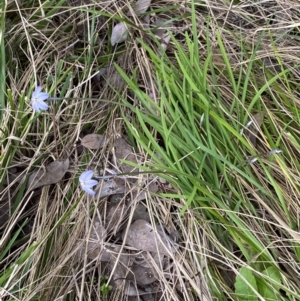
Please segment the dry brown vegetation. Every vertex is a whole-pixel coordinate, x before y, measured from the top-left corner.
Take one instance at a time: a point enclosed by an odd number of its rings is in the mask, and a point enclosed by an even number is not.
[[[1,137],[3,182],[1,194],[1,245],[3,251],[18,229],[25,223],[17,240],[1,261],[2,276],[12,263],[17,262],[0,292],[1,300],[197,300],[201,301],[216,300],[216,291],[229,300],[239,300],[233,295],[235,278],[240,266],[245,262],[249,263],[228,233],[227,225],[222,228],[221,222],[202,214],[207,208],[190,207],[181,215],[187,198],[172,198],[171,195],[180,195],[182,190],[157,174],[137,173],[137,165],[142,170],[154,162],[152,157],[130,134],[123,118],[134,121],[132,108],[124,105],[123,98],[135,107],[145,111],[136,91],[131,89],[115,68],[114,62],[147,94],[159,105],[159,88],[155,65],[140,40],[160,56],[164,53],[177,65],[174,54],[176,47],[172,40],[168,41],[168,31],[188,51],[185,35],[192,37],[192,1],[152,1],[144,14],[136,14],[131,2],[115,0],[109,1],[74,0],[65,2],[7,1],[5,28],[7,88],[11,90],[10,102],[1,125],[6,136]],[[235,78],[250,78],[246,100],[240,107],[248,107],[258,91],[272,77],[284,70],[291,70],[285,81],[269,88],[268,93],[260,96],[266,113],[281,137],[286,151],[294,159],[288,162],[289,170],[285,170],[278,162],[272,162],[272,173],[283,198],[270,203],[244,179],[237,174],[235,184],[243,193],[240,198],[249,202],[249,210],[239,212],[244,224],[263,246],[272,246],[280,261],[276,263],[282,271],[282,286],[290,288],[289,300],[296,300],[300,269],[296,254],[299,253],[299,185],[298,149],[299,119],[296,120],[300,103],[298,88],[300,55],[299,41],[300,5],[298,1],[269,0],[261,1],[241,1],[209,0],[195,2],[200,66],[210,54],[217,76],[218,87],[214,93],[220,93],[223,103],[219,106],[227,117],[241,123],[237,110],[229,110],[236,96],[227,71],[228,66],[218,42],[219,33]],[[78,184],[78,174],[87,169],[94,169],[100,176],[112,172],[133,174],[100,182],[96,189],[97,197],[93,198],[83,193]],[[33,113],[28,100],[35,84],[41,85],[57,100],[52,102],[50,110],[39,115]],[[57,175],[61,167],[51,172],[56,181],[29,188],[36,180],[24,185],[24,179],[37,170],[42,171],[39,176],[49,173],[48,165],[55,160],[68,161],[62,176]],[[120,22],[125,22],[129,32],[125,41],[112,46],[110,42],[113,29]],[[253,171],[264,189],[275,195],[273,184],[266,180],[265,169],[255,166]],[[106,142],[100,147],[89,147],[81,142],[85,135],[100,133]],[[268,144],[256,129],[260,142],[254,142],[257,151],[265,152]],[[216,84],[212,73],[206,79],[213,91]],[[218,238],[230,237],[226,247]],[[286,101],[293,103],[295,111],[286,108]],[[253,64],[250,75],[246,75],[249,64]],[[126,165],[121,159],[129,160],[134,166]],[[153,129],[153,136],[162,139]],[[253,206],[258,214],[253,216]],[[207,204],[210,209],[217,205]],[[21,254],[26,260],[18,259]]]

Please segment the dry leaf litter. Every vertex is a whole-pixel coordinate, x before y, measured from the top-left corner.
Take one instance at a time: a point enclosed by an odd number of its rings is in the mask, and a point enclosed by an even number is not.
[[[106,212],[101,214],[101,219],[97,217],[91,222],[91,231],[88,240],[82,240],[78,254],[80,261],[86,249],[88,260],[105,264],[111,275],[110,285],[115,289],[120,291],[128,297],[139,297],[147,295],[148,300],[153,300],[162,294],[163,288],[160,283],[162,276],[171,281],[166,275],[174,272],[169,263],[175,259],[178,246],[163,227],[151,223],[151,219],[144,200],[148,193],[154,193],[158,191],[158,185],[152,181],[152,177],[147,177],[148,181],[141,184],[144,188],[140,187],[139,179],[133,177],[130,181],[125,177],[116,176],[109,179],[103,179],[95,189],[97,199],[109,197],[106,206]],[[138,171],[138,167],[133,167],[125,163],[125,160],[138,166],[138,156],[134,153],[133,149],[127,142],[125,138],[117,138],[113,144],[112,153],[112,165],[116,168],[114,172],[131,174]],[[93,150],[97,144],[100,148],[108,143],[102,135],[90,134],[82,138],[82,145]],[[112,173],[113,166],[106,169]]]

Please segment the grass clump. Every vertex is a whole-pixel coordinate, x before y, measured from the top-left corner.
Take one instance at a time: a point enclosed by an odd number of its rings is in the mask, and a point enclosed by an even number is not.
[[[297,212],[289,210],[293,201],[282,193],[295,184],[293,177],[286,177],[290,159],[285,159],[286,154],[282,134],[276,121],[281,119],[282,111],[269,108],[264,100],[271,89],[277,89],[286,79],[286,75],[292,73],[288,69],[269,77],[262,87],[249,76],[257,68],[252,58],[248,66],[242,66],[243,70],[236,70],[239,77],[234,74],[219,33],[215,33],[224,63],[223,73],[227,74],[227,85],[232,87],[232,103],[229,107],[224,103],[218,83],[220,69],[214,67],[212,56],[213,49],[208,45],[206,60],[200,65],[195,50],[199,45],[186,36],[187,53],[174,39],[176,63],[168,61],[167,56],[159,57],[148,47],[144,45],[156,67],[157,98],[151,99],[144,93],[136,93],[143,109],[133,108],[135,116],[131,122],[127,121],[127,127],[138,142],[151,157],[154,162],[149,164],[149,168],[161,170],[164,178],[178,188],[181,193],[165,193],[165,197],[185,200],[180,214],[184,214],[188,209],[199,214],[194,231],[200,233],[208,245],[204,252],[208,258],[210,279],[215,279],[211,288],[221,301],[229,297],[244,300],[258,300],[259,296],[276,300],[285,299],[287,295],[297,298],[297,284],[290,282],[288,286],[283,285],[287,280],[286,273],[282,273],[282,252],[287,238],[297,244],[299,237],[297,230]],[[238,274],[247,269],[248,273],[241,280],[237,280],[232,290],[227,289],[220,294],[221,288],[230,276],[220,274],[220,267]],[[248,135],[241,134],[246,124],[257,112],[266,116]],[[250,296],[245,293],[245,280],[255,284],[249,290]],[[127,84],[135,91],[139,88],[127,77]],[[250,142],[253,135],[259,138],[254,144]],[[299,261],[296,247],[293,257]],[[268,153],[276,147],[274,156]],[[279,238],[278,233],[284,234],[285,239]],[[289,280],[296,271],[292,270]],[[282,183],[282,178],[289,182]],[[274,235],[278,237],[275,242]],[[244,292],[246,296],[240,295]]]
[[[296,7],[281,1],[227,3],[221,0],[201,2],[189,1],[184,3],[159,1],[148,5],[146,10],[137,10],[140,4],[116,1],[96,3],[64,0],[58,3],[33,1],[26,3],[11,1],[2,3],[0,50],[1,54],[0,87],[1,129],[0,185],[1,209],[0,279],[1,297],[5,300],[124,300],[129,298],[141,300],[299,300],[299,162],[299,95],[298,91],[299,41],[299,14]],[[144,285],[129,275],[135,267],[126,263],[126,256],[144,253],[128,244],[124,237],[129,231],[139,204],[147,208],[148,223],[155,233],[167,233],[175,247],[158,263],[151,259],[155,282]],[[87,169],[94,171],[98,178],[114,172],[112,179],[99,180],[100,191],[108,183],[125,183],[121,193],[92,198],[82,193],[78,184],[78,176]],[[32,183],[30,176],[39,170],[47,174],[52,161],[67,162],[69,166],[62,178],[33,190],[28,183]],[[31,93],[38,84],[51,95],[50,110],[35,115],[30,105]],[[80,141],[89,134],[103,135],[106,146],[94,149],[86,147]],[[111,36],[120,21],[128,28],[128,36],[124,42],[111,46]],[[120,146],[120,137],[125,137],[127,142]],[[122,274],[121,266],[126,267],[127,274]],[[121,159],[119,152],[127,153]],[[133,159],[131,147],[136,151]]]

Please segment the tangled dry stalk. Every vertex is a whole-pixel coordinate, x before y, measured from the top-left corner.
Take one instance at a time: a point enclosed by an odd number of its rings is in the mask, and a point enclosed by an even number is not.
[[[26,248],[34,243],[30,264],[21,262],[16,266],[1,293],[3,299],[20,295],[22,300],[172,300],[213,300],[212,288],[225,291],[232,286],[242,258],[221,245],[213,229],[212,221],[204,219],[200,211],[189,209],[183,215],[179,215],[185,204],[185,199],[175,200],[161,195],[176,193],[176,187],[172,187],[157,175],[139,174],[117,183],[114,189],[121,188],[118,194],[106,195],[93,199],[85,196],[77,185],[78,173],[88,165],[103,174],[107,168],[121,172],[119,159],[128,159],[128,154],[119,156],[115,153],[130,141],[122,116],[131,118],[132,111],[119,102],[121,96],[143,110],[135,94],[128,86],[114,67],[114,61],[128,74],[134,74],[139,87],[159,103],[155,69],[151,60],[141,45],[138,38],[151,47],[158,55],[162,50],[146,30],[157,27],[156,37],[174,63],[174,44],[166,40],[168,29],[185,48],[185,33],[191,36],[191,1],[154,1],[149,5],[153,13],[142,17],[135,14],[125,15],[133,6],[127,1],[74,1],[65,1],[59,8],[52,3],[31,7],[23,1],[8,1],[6,33],[7,53],[7,81],[14,103],[5,113],[3,123],[9,135],[0,153],[10,153],[10,164],[1,166],[9,171],[5,186],[1,192],[1,219],[2,243],[7,242],[16,229],[27,219],[21,241],[1,263],[1,270],[10,265]],[[221,36],[230,64],[236,75],[250,64],[251,51],[257,47],[253,74],[258,76],[250,79],[252,94],[258,85],[263,86],[269,73],[274,74],[283,68],[292,70],[291,87],[299,78],[299,46],[300,4],[293,1],[256,1],[232,2],[207,0],[203,2],[195,1],[200,62],[204,62],[207,57],[207,42],[215,51],[211,54],[218,72],[218,87],[225,105],[230,108],[233,97],[224,60],[218,45],[217,33]],[[299,267],[291,251],[293,239],[299,242],[298,225],[290,229],[280,206],[269,207],[256,191],[240,178],[236,178],[248,198],[256,199],[259,215],[243,225],[257,235],[264,245],[269,245],[263,234],[267,231],[274,236],[273,246],[278,250],[288,279],[299,273]],[[33,190],[25,190],[23,179],[38,166],[42,171],[54,160],[67,160],[71,161],[62,181]],[[51,110],[38,117],[32,115],[25,94],[34,83],[46,85],[52,96],[61,99],[54,102]],[[278,180],[292,215],[299,217],[299,197],[296,187],[282,177],[282,171],[278,169]],[[157,235],[137,239],[161,249],[136,248],[136,242],[129,244],[128,236],[135,221],[143,221],[138,228],[147,227]],[[268,96],[263,96],[269,116],[283,134],[284,141],[295,158],[299,158],[298,150],[291,144],[283,122],[274,114],[275,105]],[[112,47],[109,42],[113,27],[125,19],[130,21],[130,31],[123,47]],[[81,145],[81,139],[86,135],[100,132],[107,138],[105,147],[90,149]],[[152,160],[139,144],[130,150],[137,159],[129,160],[142,168]],[[275,99],[287,94],[299,109],[299,93],[282,83],[282,91],[269,88]],[[266,189],[271,189],[264,180],[262,170],[253,168]],[[291,163],[292,177],[299,180],[298,168]],[[125,137],[127,141],[115,148],[119,137]],[[211,273],[215,269],[221,275],[217,281]],[[299,130],[293,123],[290,129],[296,136]],[[145,283],[141,279],[145,273],[152,274]],[[290,235],[285,242],[281,230]],[[282,110],[288,115],[288,110],[281,104]],[[230,118],[238,118],[235,111]],[[211,76],[206,81],[214,84]],[[240,214],[247,216],[247,211]]]

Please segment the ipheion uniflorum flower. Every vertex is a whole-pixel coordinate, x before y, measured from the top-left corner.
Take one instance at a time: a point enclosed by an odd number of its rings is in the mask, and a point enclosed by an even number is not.
[[[31,104],[35,112],[40,113],[41,110],[48,110],[49,106],[48,105],[45,101],[46,100],[49,98],[49,94],[45,92],[42,92],[42,87],[38,85],[32,94],[31,100]]]
[[[92,178],[94,174],[94,172],[93,170],[89,170],[82,173],[79,178],[79,182],[82,189],[89,194],[93,196],[95,195],[95,191],[92,188],[98,184],[98,181],[93,179]]]

